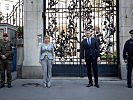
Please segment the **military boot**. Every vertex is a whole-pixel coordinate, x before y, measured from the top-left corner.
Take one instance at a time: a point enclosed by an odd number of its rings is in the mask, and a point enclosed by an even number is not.
[[[0,88],[2,88],[6,86],[4,84],[0,84]]]

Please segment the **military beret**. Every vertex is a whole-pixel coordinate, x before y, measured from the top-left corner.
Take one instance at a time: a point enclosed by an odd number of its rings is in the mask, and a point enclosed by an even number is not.
[[[128,32],[131,34],[133,34],[133,29]]]
[[[3,33],[3,37],[8,37],[8,34],[7,33]]]

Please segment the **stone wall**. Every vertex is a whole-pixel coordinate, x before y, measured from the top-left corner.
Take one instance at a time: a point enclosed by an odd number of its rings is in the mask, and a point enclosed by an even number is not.
[[[123,54],[123,49],[125,41],[130,38],[129,30],[133,29],[133,0],[125,0],[127,1],[123,0],[119,0],[119,32],[120,46],[119,44],[120,50],[120,62],[121,76],[122,79],[126,79],[126,73],[127,75],[126,70],[126,64],[125,64],[122,56]]]
[[[43,21],[42,17],[43,7],[43,0],[24,0],[24,36],[24,54],[23,71],[23,78],[39,78],[42,76],[41,73],[41,67],[39,63],[39,47],[37,38],[38,34],[42,34],[43,32]],[[120,45],[119,43],[120,53],[120,62],[119,69],[120,67],[121,77],[122,79],[126,79],[126,65],[123,60],[122,53],[123,55],[123,47],[126,40],[130,38],[129,31],[131,29],[133,29],[133,0],[119,0],[119,36]]]

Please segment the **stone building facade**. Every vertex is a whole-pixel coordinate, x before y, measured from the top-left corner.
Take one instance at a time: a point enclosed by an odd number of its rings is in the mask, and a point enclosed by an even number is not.
[[[42,16],[43,8],[43,0],[24,0],[24,27],[25,25],[24,32],[24,54],[23,71],[23,78],[40,78],[41,76],[40,71],[41,73],[41,67],[39,63],[39,43],[39,39],[38,35],[43,33],[43,20]],[[122,55],[123,51],[123,47],[125,42],[129,37],[129,30],[132,29],[133,29],[133,0],[119,0],[118,8],[119,12],[118,17],[119,15],[119,27],[117,31],[119,31],[119,50],[120,50],[119,54],[120,64],[117,66],[119,66],[120,76],[122,79],[126,79],[126,65],[123,60]]]

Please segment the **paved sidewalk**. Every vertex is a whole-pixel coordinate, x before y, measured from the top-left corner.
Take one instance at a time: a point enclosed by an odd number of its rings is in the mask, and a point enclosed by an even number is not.
[[[12,82],[13,87],[11,88],[9,88],[5,87],[0,89],[0,100],[132,100],[133,98],[133,88],[127,88],[126,85],[126,80],[121,80],[113,78],[109,79],[110,78],[100,78],[99,85],[100,83],[100,88],[92,87],[86,87],[87,83],[87,78],[52,78],[52,84],[51,88],[43,88],[42,85],[42,80],[40,79],[17,79]]]

